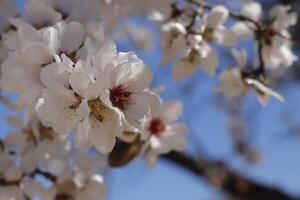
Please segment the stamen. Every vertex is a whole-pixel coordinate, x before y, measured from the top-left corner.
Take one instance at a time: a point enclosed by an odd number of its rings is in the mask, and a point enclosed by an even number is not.
[[[152,135],[159,136],[164,132],[166,128],[164,123],[163,123],[161,119],[157,118],[153,118],[150,123],[149,128],[148,126],[148,130]]]
[[[121,86],[119,86],[110,90],[110,101],[112,102],[113,106],[117,107],[123,110],[124,110],[127,105],[130,104],[130,96],[132,93],[128,91],[127,90],[127,89]]]
[[[103,114],[103,113],[106,108],[103,104],[101,100],[100,99],[96,99],[94,100],[90,100],[89,99],[88,104],[91,110],[91,115],[92,115],[98,120],[101,122],[103,122],[104,119]]]

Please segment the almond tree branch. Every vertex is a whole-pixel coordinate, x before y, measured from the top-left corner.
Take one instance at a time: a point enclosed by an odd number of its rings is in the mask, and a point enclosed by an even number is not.
[[[221,189],[223,191],[236,198],[244,200],[300,200],[300,199],[284,193],[278,189],[270,186],[264,185],[258,182],[254,181],[239,174],[233,170],[228,167],[225,163],[216,161],[208,160],[203,158],[195,159],[183,153],[172,152],[168,154],[161,157],[166,160],[186,170],[202,179],[206,181],[210,184]]]
[[[257,28],[261,28],[262,26],[262,24],[250,18],[245,16],[238,13],[232,12],[234,11],[229,11],[229,16],[237,20],[246,22],[252,24]],[[184,0],[187,2],[203,8],[209,10],[213,9],[214,6],[203,2],[199,2],[195,0]],[[277,31],[275,31],[275,34],[279,36],[288,41],[289,41],[298,47],[300,47],[300,43],[294,40],[290,37],[288,37]]]

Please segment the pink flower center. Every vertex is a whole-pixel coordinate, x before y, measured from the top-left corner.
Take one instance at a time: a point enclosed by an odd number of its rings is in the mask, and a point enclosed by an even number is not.
[[[120,109],[125,109],[126,105],[130,104],[130,98],[131,92],[127,91],[127,89],[121,86],[119,86],[110,90],[110,100],[114,106]]]
[[[148,126],[148,130],[152,135],[159,136],[164,132],[166,128],[164,123],[158,118],[153,118],[150,123],[149,128]]]

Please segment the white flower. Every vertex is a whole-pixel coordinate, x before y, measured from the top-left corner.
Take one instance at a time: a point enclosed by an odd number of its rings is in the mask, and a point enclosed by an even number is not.
[[[186,45],[186,41],[184,35],[185,33],[186,35],[186,31],[183,25],[179,23],[170,22],[162,26],[161,39],[162,56],[161,61],[161,65],[163,66],[170,63],[175,57],[183,51],[183,47]]]
[[[279,100],[279,101],[283,101],[283,97],[271,89],[266,86],[258,80],[248,77],[243,77],[242,74],[247,62],[247,58],[245,50],[238,52],[237,50],[233,50],[232,53],[237,62],[238,66],[225,70],[220,76],[220,85],[214,90],[218,92],[222,92],[225,96],[233,98],[244,96],[250,89],[254,89],[260,102],[265,106],[268,101],[269,97],[272,96]]]
[[[144,129],[143,133],[146,134],[145,138],[149,138],[148,141],[149,148],[147,150],[147,156],[149,164],[154,164],[155,160],[158,155],[167,153],[171,151],[171,150],[180,151],[184,150],[186,145],[186,141],[184,137],[187,131],[187,127],[182,123],[176,123],[175,121],[178,119],[182,112],[182,105],[178,102],[170,102],[168,103],[163,103],[159,109],[151,113],[151,115],[143,121],[143,129]]]
[[[90,177],[90,178],[86,183],[83,189],[79,190],[78,191],[76,194],[75,200],[80,200],[84,199],[93,200],[100,200],[104,199],[105,193],[106,191],[105,186],[104,186],[102,177],[98,175],[94,175]]]
[[[15,186],[9,186],[7,187],[0,187],[0,200],[6,200],[11,199],[15,200],[14,199],[18,200],[23,198],[23,194],[21,189],[19,187]]]
[[[241,13],[242,15],[251,19],[255,21],[259,21],[261,19],[262,13],[262,9],[261,4],[256,2],[252,0],[245,0],[242,2]]]
[[[76,60],[76,52],[83,42],[84,30],[81,24],[74,22],[67,24],[63,23],[59,23],[54,26],[38,31],[28,24],[15,20],[14,22],[18,29],[18,33],[15,38],[19,38],[19,44],[14,44],[10,43],[8,46],[14,50],[4,62],[2,66],[2,71],[3,75],[1,79],[1,84],[2,90],[9,92],[16,92],[21,94],[18,105],[22,110],[26,109],[29,114],[27,114],[29,118],[32,116],[32,111],[38,98],[41,94],[41,90],[45,87],[40,80],[40,74],[43,67],[51,63],[55,60],[59,62],[66,62],[63,60],[67,60],[66,56],[69,56],[69,59]],[[74,36],[69,37],[70,33]]]
[[[234,32],[229,29],[225,28],[223,24],[225,23],[228,18],[229,14],[229,12],[224,6],[218,5],[213,8],[209,14],[204,16],[203,22],[200,26],[201,31],[203,34],[204,41],[205,40],[209,42],[214,41],[223,46],[228,47],[232,47],[236,44],[236,40],[233,33]]]
[[[99,78],[103,84],[107,92],[103,94],[101,98],[105,104],[117,111],[123,119],[123,123],[127,124],[128,123],[137,129],[139,125],[138,121],[148,114],[151,109],[156,107],[159,103],[159,101],[157,97],[146,90],[152,80],[152,72],[144,64],[135,54],[130,52],[131,53],[119,53],[117,59],[118,62],[116,66],[107,65]]]
[[[284,31],[290,27],[296,25],[297,21],[297,14],[296,12],[292,12],[292,7],[289,5],[286,6],[282,5],[275,5],[270,12],[270,18],[275,20],[272,25],[275,30],[279,31],[283,30]]]
[[[246,17],[256,22],[258,22],[261,20],[262,16],[262,9],[261,4],[252,0],[243,0],[241,7],[241,15]],[[256,27],[250,22],[244,21],[241,21],[237,22],[233,25],[232,30],[237,38],[238,41],[246,40],[254,37],[254,32],[252,31],[256,30]]]
[[[173,77],[178,81],[183,79],[194,74],[198,68],[199,67],[201,67],[207,74],[211,76],[215,74],[216,68],[218,64],[218,55],[216,51],[208,44],[204,41],[203,40],[200,44],[193,48],[187,50],[187,52],[185,56],[174,65],[173,70]]]
[[[295,25],[297,21],[297,15],[295,12],[291,12],[291,7],[282,5],[276,5],[271,10],[269,18],[267,22],[262,24],[261,26],[263,29],[259,34],[259,39],[263,44],[262,53],[263,59],[265,63],[266,68],[274,69],[281,66],[288,67],[292,65],[298,58],[291,50],[292,44],[289,40],[290,36],[289,32],[287,30],[290,26]],[[251,23],[246,21],[242,21],[235,24],[232,29],[239,40],[245,40],[254,37],[257,28]],[[248,0],[244,2],[242,9],[242,14],[257,22],[261,22],[261,7],[258,3]],[[256,50],[258,49],[258,45],[255,46]]]
[[[67,134],[73,131],[76,132],[77,147],[89,147],[92,143],[101,153],[107,153],[112,150],[115,143],[115,137],[120,135],[122,131],[122,125],[119,117],[115,111],[105,105],[99,97],[104,87],[98,83],[92,69],[88,64],[82,61],[77,62],[73,71],[69,71],[67,75],[63,69],[65,67],[68,71],[69,68],[57,63],[45,67],[42,72],[42,80],[48,88],[45,89],[37,107],[37,112],[42,121],[45,125],[50,126],[57,132],[63,134]]]
[[[272,8],[270,15],[272,22],[271,26],[267,28],[264,37],[263,58],[266,63],[266,67],[271,68],[276,68],[282,66],[288,67],[292,65],[298,58],[292,51],[291,46],[292,48],[292,43],[288,39],[290,35],[287,30],[291,26],[295,25],[297,21],[297,13],[293,12],[290,12],[291,8],[290,6],[279,5]]]
[[[31,198],[40,198],[44,200],[50,200],[54,199],[56,193],[55,188],[56,187],[46,188],[42,185],[43,184],[36,180],[31,178],[28,179],[23,181],[22,184],[21,188],[22,188],[24,193]]]
[[[287,67],[291,66],[294,62],[298,60],[298,57],[293,53],[291,48],[292,44],[288,41],[284,39],[279,36],[275,36],[272,40],[271,44],[264,45],[263,48],[262,54],[265,62],[265,66],[268,68],[273,69],[277,68],[281,66]]]
[[[65,141],[57,135],[53,135],[52,138],[47,139],[39,142],[34,146],[26,150],[22,156],[20,165],[22,169],[22,171],[26,173],[30,173],[34,171],[41,163],[45,163],[50,162],[53,160],[59,159],[63,158],[66,154],[68,150],[68,147]]]
[[[61,20],[62,20],[62,14],[54,9],[49,3],[43,0],[29,0],[31,1],[27,1],[24,7],[25,7],[25,14],[24,19],[29,23],[35,26],[36,27],[43,27],[53,25]]]

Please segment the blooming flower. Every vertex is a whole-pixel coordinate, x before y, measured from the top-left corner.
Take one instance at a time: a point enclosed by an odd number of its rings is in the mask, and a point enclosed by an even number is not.
[[[233,50],[232,53],[235,58],[237,62],[238,66],[225,70],[220,76],[220,85],[216,89],[216,91],[224,93],[228,97],[239,97],[245,95],[250,89],[254,89],[260,102],[265,106],[268,101],[269,97],[272,96],[279,100],[279,101],[283,101],[283,97],[268,87],[258,80],[250,77],[243,77],[243,71],[245,67],[247,62],[247,58],[246,53],[244,50],[240,52]]]
[[[48,81],[44,79],[47,87],[43,93],[43,98],[41,98],[37,107],[37,112],[39,116],[44,124],[52,127],[57,133],[66,134],[76,130],[77,143],[78,147],[89,147],[92,143],[101,153],[107,153],[113,148],[115,141],[115,137],[120,135],[122,131],[121,123],[116,112],[105,105],[99,97],[102,90],[100,85],[95,83],[95,78],[91,73],[89,66],[83,61],[77,62],[73,71],[66,77],[65,84],[60,86],[55,84],[55,81]],[[58,77],[65,72],[59,73],[59,71],[64,67],[57,63],[52,65],[49,65],[42,70],[43,77],[49,78],[50,74],[49,71],[56,70],[56,75],[52,80],[58,79]]]
[[[167,103],[162,103],[158,110],[151,112],[150,116],[143,121],[143,133],[147,135],[145,136],[148,140],[148,143],[146,143],[147,150],[146,151],[149,164],[154,164],[158,155],[167,153],[171,151],[171,150],[180,151],[184,150],[186,143],[184,136],[187,131],[187,127],[182,123],[174,122],[178,119],[182,112],[182,105],[178,102],[171,102]]]
[[[144,64],[135,54],[130,52],[131,53],[119,53],[117,57],[117,63],[114,65],[105,65],[101,75],[100,75],[99,79],[104,87],[106,91],[102,94],[101,98],[105,104],[118,112],[124,124],[126,129],[139,128],[139,120],[148,114],[150,110],[154,108],[159,104],[159,100],[156,96],[145,90],[148,87],[152,80],[152,73]]]
[[[294,12],[290,12],[291,6],[277,5],[271,9],[269,18],[263,25],[263,29],[258,32],[257,28],[250,22],[244,21],[236,23],[233,27],[235,34],[239,40],[243,40],[248,39],[252,37],[256,34],[259,38],[263,44],[262,53],[263,58],[266,68],[274,69],[281,66],[288,67],[292,65],[297,59],[297,56],[292,53],[291,47],[292,45],[290,41],[289,42],[290,35],[287,30],[291,26],[296,24],[297,20],[297,14]],[[260,23],[262,17],[262,13],[261,5],[253,1],[246,1],[243,5],[241,12],[244,15],[255,21]],[[258,48],[256,44],[256,49]]]

